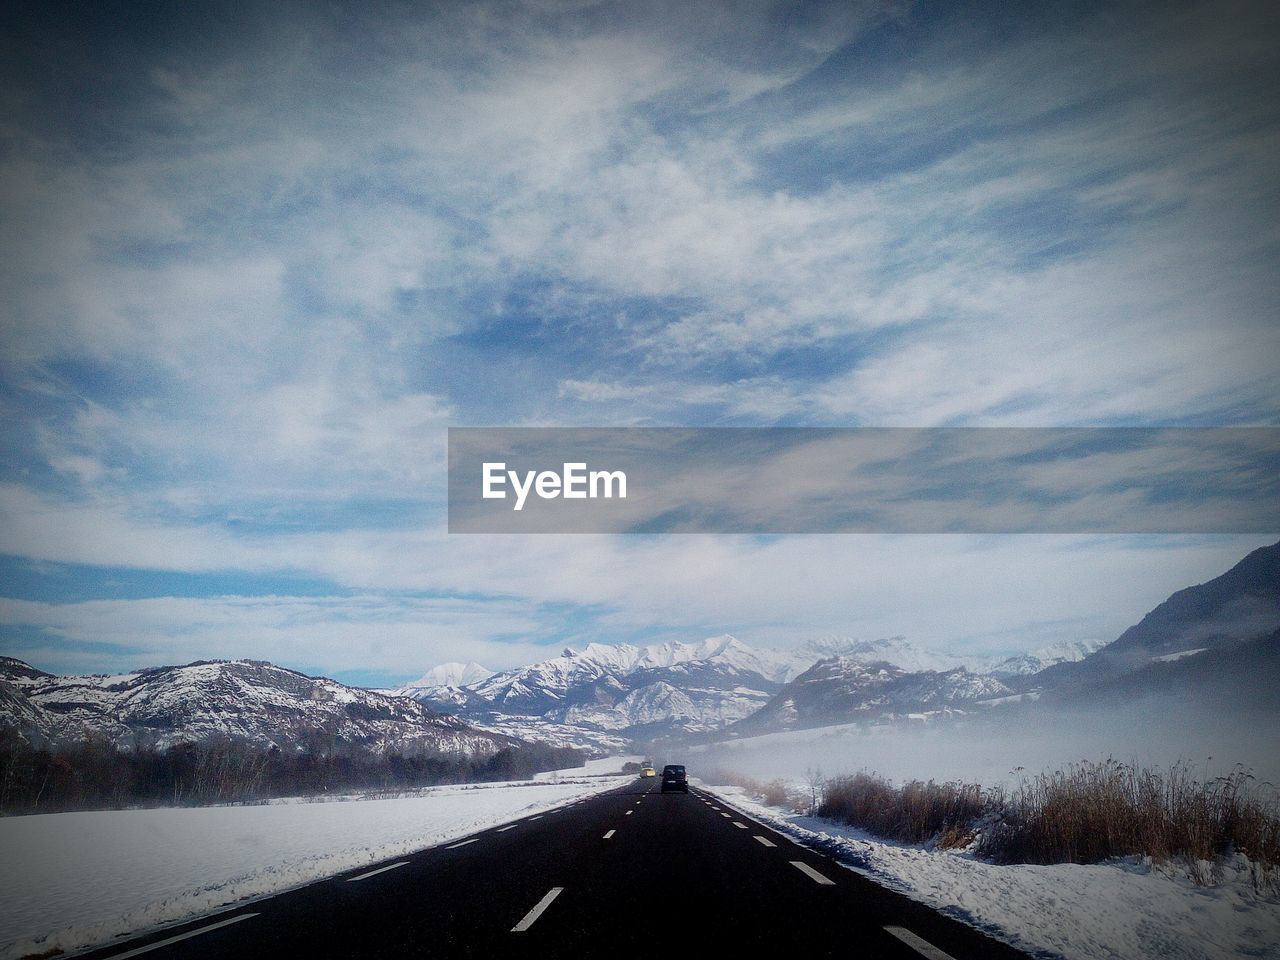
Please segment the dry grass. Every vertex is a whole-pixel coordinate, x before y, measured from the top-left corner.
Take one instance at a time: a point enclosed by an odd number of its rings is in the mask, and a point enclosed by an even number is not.
[[[1199,882],[1206,882],[1214,859],[1237,852],[1245,854],[1268,882],[1280,856],[1280,808],[1274,788],[1259,784],[1244,770],[1204,783],[1195,779],[1186,765],[1177,765],[1166,772],[1107,760],[1100,763],[1085,762],[1026,780],[1004,801],[999,822],[984,832],[977,852],[999,862],[1092,863],[1118,856],[1145,855],[1158,862],[1181,860]]]
[[[999,799],[976,784],[912,781],[900,787],[874,774],[860,773],[853,776],[836,778],[825,783],[822,798],[816,811],[819,816],[837,819],[886,838],[911,843],[930,841],[940,847],[965,846],[973,837],[975,823],[992,812],[992,804]]]
[[[1260,784],[1244,769],[1207,782],[1198,781],[1185,763],[1164,770],[1108,761],[1073,764],[1065,769],[1026,778],[1011,792],[963,782],[912,781],[901,786],[867,772],[822,781],[819,804],[810,812],[809,800],[779,779],[766,784],[736,773],[716,770],[710,782],[740,786],[768,804],[838,820],[887,839],[944,849],[974,845],[977,855],[998,863],[1097,863],[1114,857],[1147,856],[1157,863],[1179,863],[1197,883],[1209,884],[1222,857],[1243,853],[1251,864],[1255,888],[1274,890],[1280,887],[1280,797],[1272,784]]]
[[[964,783],[911,782],[899,787],[872,773],[828,779],[817,812],[888,839],[945,848],[976,844],[976,854],[999,863],[1094,863],[1121,856],[1147,856],[1157,863],[1179,862],[1197,883],[1210,883],[1220,859],[1238,852],[1250,859],[1256,888],[1276,888],[1280,856],[1280,801],[1273,786],[1258,783],[1244,770],[1206,782],[1198,781],[1184,763],[1165,771],[1108,761],[1084,762],[1023,780],[1011,793]]]

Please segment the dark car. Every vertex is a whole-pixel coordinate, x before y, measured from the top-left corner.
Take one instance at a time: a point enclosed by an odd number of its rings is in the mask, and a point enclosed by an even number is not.
[[[688,793],[688,785],[685,767],[681,765],[667,765],[663,767],[661,793],[676,791]]]

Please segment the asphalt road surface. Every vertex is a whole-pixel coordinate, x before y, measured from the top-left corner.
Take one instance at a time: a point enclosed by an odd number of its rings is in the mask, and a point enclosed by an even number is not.
[[[878,885],[746,817],[701,792],[661,794],[656,780],[635,780],[618,789],[542,815],[518,820],[419,853],[374,865],[184,924],[82,954],[94,958],[359,958],[404,957],[530,958],[555,957],[612,960],[657,956],[901,958],[921,959],[1027,958],[1022,953]]]

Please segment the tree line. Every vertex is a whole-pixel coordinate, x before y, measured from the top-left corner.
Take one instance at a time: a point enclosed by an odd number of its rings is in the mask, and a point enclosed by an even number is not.
[[[263,748],[226,738],[169,747],[121,750],[104,737],[54,749],[33,748],[8,731],[0,731],[0,814],[36,813],[162,805],[195,805],[252,801],[287,796],[305,796],[347,791],[390,791],[442,784],[525,779],[538,772],[583,766],[585,752],[535,743],[506,747],[483,759],[462,753],[399,753],[346,744],[323,750],[308,748],[296,752]]]

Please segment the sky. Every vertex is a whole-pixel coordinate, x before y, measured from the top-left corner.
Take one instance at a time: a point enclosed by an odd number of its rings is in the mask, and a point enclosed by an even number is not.
[[[1174,590],[1213,577],[1277,535],[466,536],[446,533],[445,447],[448,426],[1280,426],[1280,69],[1280,13],[1269,3],[1042,4],[488,1],[461,3],[8,3],[0,46],[0,651],[52,672],[102,672],[210,658],[252,657],[371,686],[409,679],[446,660],[511,667],[592,642],[655,642],[731,632],[748,643],[788,648],[822,636],[903,637],[958,654],[1010,653],[1064,640],[1112,638]]]

